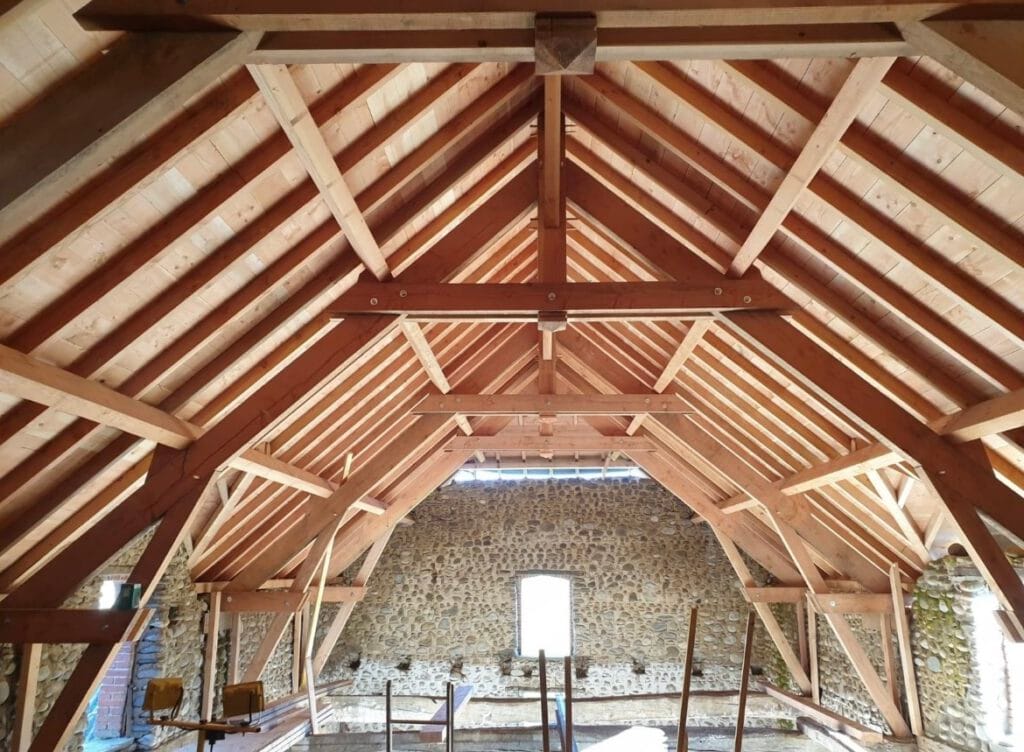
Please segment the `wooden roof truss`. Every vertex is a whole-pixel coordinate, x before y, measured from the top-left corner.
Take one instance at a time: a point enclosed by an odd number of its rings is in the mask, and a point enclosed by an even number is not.
[[[1024,587],[1002,550],[1024,538],[1024,234],[1002,195],[1024,188],[1024,22],[1018,2],[850,3],[840,0],[590,3],[582,16],[574,3],[422,1],[411,15],[400,0],[373,3],[266,0],[245,11],[224,0],[91,0],[76,16],[86,28],[106,30],[105,54],[44,90],[0,127],[0,285],[6,323],[1,347],[0,612],[11,617],[0,637],[20,640],[42,619],[50,639],[80,641],[98,630],[95,614],[60,608],[84,578],[139,534],[151,535],[128,580],[142,584],[145,604],[174,553],[186,542],[193,575],[219,613],[238,613],[236,598],[275,611],[273,623],[249,666],[232,665],[232,677],[257,679],[301,604],[345,600],[319,646],[306,623],[306,671],[321,670],[359,595],[327,584],[366,554],[354,586],[364,588],[396,524],[468,460],[506,453],[626,455],[710,524],[803,694],[817,686],[804,642],[794,650],[766,604],[776,598],[821,610],[894,735],[920,732],[920,709],[899,707],[845,621],[850,609],[891,610],[903,641],[902,587],[922,571],[938,538],[961,542],[998,596],[1010,634],[1024,640]],[[60,748],[117,648],[98,638],[90,644],[37,735],[22,721],[17,751]],[[108,255],[88,246],[100,226],[142,211],[135,199],[171,170],[202,173],[185,198],[168,203]],[[948,151],[989,174],[992,198],[900,150],[909,122],[934,134],[939,165]],[[0,34],[17,32],[41,3],[0,3]],[[768,570],[777,587],[759,589],[739,549]],[[145,626],[145,608],[115,627],[128,640]],[[940,94],[950,80],[975,99]]]

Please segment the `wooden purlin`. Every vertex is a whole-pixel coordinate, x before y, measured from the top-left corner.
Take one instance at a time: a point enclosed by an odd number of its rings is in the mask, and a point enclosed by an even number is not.
[[[1024,72],[1020,64],[1020,41],[1024,31],[1024,20],[1018,18],[982,20],[956,18],[948,19],[942,18],[900,23],[899,28],[906,39],[921,53],[933,58],[1018,114],[1024,116]]]

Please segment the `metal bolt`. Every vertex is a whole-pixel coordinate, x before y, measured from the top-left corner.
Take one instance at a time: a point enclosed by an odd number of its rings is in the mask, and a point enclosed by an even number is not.
[[[370,297],[370,306],[374,306],[378,305],[378,298],[374,297]]]
[[[714,288],[714,294],[717,296],[721,296],[723,292],[722,288],[718,287]]]
[[[744,303],[749,304],[752,302],[752,298],[749,296],[744,296],[743,301]]]
[[[408,294],[407,290],[403,289],[401,290],[400,291],[399,295],[401,298],[405,298],[409,295]]]

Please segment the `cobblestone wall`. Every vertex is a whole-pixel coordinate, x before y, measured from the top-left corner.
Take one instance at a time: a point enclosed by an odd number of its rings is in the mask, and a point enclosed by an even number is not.
[[[911,639],[926,736],[919,749],[940,752],[952,750],[975,752],[1001,752],[1007,748],[991,738],[988,727],[993,712],[1005,719],[1009,704],[1004,688],[991,683],[983,689],[982,676],[1002,675],[1005,670],[1001,651],[979,651],[979,640],[987,638],[976,622],[975,599],[988,594],[989,590],[975,567],[964,557],[948,557],[931,564],[914,586],[911,614]],[[819,652],[822,704],[848,717],[879,728],[885,728],[882,719],[824,619],[819,617]],[[850,616],[850,622],[880,676],[884,676],[882,669],[881,636],[875,621]],[[989,625],[990,638],[1000,642],[1003,637]],[[899,676],[902,701],[905,707],[905,689]],[[1018,563],[1018,569],[1024,577],[1024,568]]]
[[[283,635],[260,677],[264,684],[264,695],[267,702],[289,695],[292,691],[293,626],[290,621]],[[249,664],[258,647],[274,618],[275,614],[247,613],[242,616],[242,634],[239,664],[241,671]],[[225,646],[232,639],[232,635],[222,632],[221,638]],[[226,678],[226,654],[225,652],[224,674]]]
[[[850,718],[879,729],[888,730],[884,719],[859,678],[825,618],[816,615],[818,634],[818,653],[821,702],[823,706]],[[880,677],[885,677],[880,626],[878,618],[871,616],[848,616],[847,620]],[[901,696],[903,693],[902,681],[897,675]],[[894,650],[898,650],[893,637]]]
[[[990,752],[1024,748],[1024,721],[1018,716],[1015,720],[1018,747],[999,746],[990,733],[990,725],[1003,726],[1011,707],[1006,692],[1008,688],[1000,682],[983,682],[983,677],[1002,676],[1005,672],[1004,654],[999,650],[979,650],[979,640],[1005,644],[1002,635],[992,624],[980,625],[977,619],[987,617],[989,608],[975,608],[976,599],[989,595],[989,590],[978,572],[966,557],[948,557],[932,564],[918,581],[914,592],[912,632],[919,687],[927,737],[952,749],[974,752]],[[1017,559],[1015,563],[1019,574],[1024,578],[1024,561]],[[938,744],[928,749],[942,749]]]
[[[326,670],[325,679],[354,678],[354,693],[379,693],[386,677],[396,680],[396,693],[438,693],[450,675],[472,681],[481,695],[514,696],[536,688],[535,662],[515,658],[517,579],[522,572],[547,570],[572,574],[575,654],[589,669],[574,685],[579,694],[599,695],[678,691],[690,606],[701,605],[694,686],[701,689],[735,689],[738,685],[747,605],[740,595],[738,580],[708,527],[691,523],[692,512],[656,483],[641,480],[557,481],[452,484],[438,491],[417,509],[415,526],[398,529],[374,573],[366,599],[357,606]],[[776,674],[781,662],[766,636],[758,630],[754,663]]]

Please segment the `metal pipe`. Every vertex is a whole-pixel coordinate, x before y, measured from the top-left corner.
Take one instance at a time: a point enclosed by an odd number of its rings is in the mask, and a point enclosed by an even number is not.
[[[544,650],[540,650],[538,654],[539,658],[540,689],[542,738],[542,746],[543,752],[550,752],[550,737],[547,678],[546,671],[546,658]]]
[[[454,752],[455,747],[454,742],[454,726],[455,706],[454,683],[449,681],[447,687],[447,737],[446,752]]]
[[[566,749],[570,752],[577,752],[577,748],[574,740],[572,686],[572,660],[571,656],[564,656],[564,663],[565,714],[565,733]]]
[[[392,723],[392,684],[391,680],[387,680],[386,684],[385,705],[385,746],[386,752],[393,752]]]

